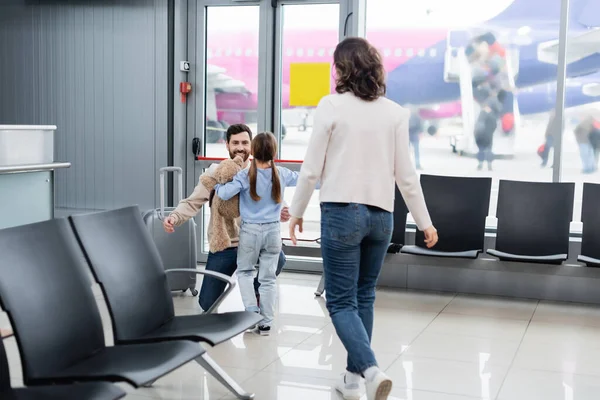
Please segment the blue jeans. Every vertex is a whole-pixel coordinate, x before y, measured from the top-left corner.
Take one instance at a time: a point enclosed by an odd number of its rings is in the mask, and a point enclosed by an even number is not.
[[[375,207],[351,203],[321,203],[321,242],[327,306],[337,333],[348,353],[347,370],[361,375],[367,368],[378,365],[370,345],[373,327],[375,292],[376,285],[393,231],[393,214]]]
[[[282,248],[280,221],[271,223],[255,224],[243,222],[240,229],[239,248],[237,262],[237,273],[240,291],[246,311],[259,312],[264,318],[260,325],[271,326],[275,314],[276,294],[276,282],[278,259]],[[258,278],[260,285],[259,289],[260,299],[260,308],[258,305],[253,283],[255,266],[258,260],[259,266]]]
[[[206,265],[206,270],[222,273],[231,277],[237,268],[238,247],[233,247],[216,253],[209,253]],[[206,276],[203,279],[199,297],[199,301],[200,307],[204,310],[208,310],[225,290],[226,283],[218,279]],[[282,250],[279,255],[276,275],[279,275],[286,262],[286,258]],[[255,290],[257,294],[260,285],[257,277],[254,282]]]
[[[583,173],[590,173],[595,172],[597,168],[596,157],[594,149],[590,143],[580,143],[579,146],[580,150],[580,154],[583,166]]]
[[[494,155],[491,147],[482,147],[484,148],[479,148],[478,155],[477,153],[477,158],[480,163],[482,163],[486,160],[489,164],[490,163],[494,160]]]

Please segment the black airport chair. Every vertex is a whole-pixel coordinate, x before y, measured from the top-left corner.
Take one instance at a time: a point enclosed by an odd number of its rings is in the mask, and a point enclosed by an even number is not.
[[[10,380],[8,361],[2,339],[0,339],[0,399],[5,400],[47,400],[70,399],[103,400],[117,400],[127,395],[123,390],[112,384],[105,382],[81,383],[68,385],[46,386],[19,388],[12,388]]]
[[[70,220],[92,271],[104,294],[113,324],[115,344],[166,342],[182,339],[198,342],[204,342],[214,346],[229,340],[257,324],[263,319],[259,314],[247,311],[223,313],[175,316],[172,295],[168,286],[166,273],[205,273],[189,269],[176,269],[165,271],[158,251],[147,228],[144,224],[137,206],[133,206],[104,212],[72,216]],[[250,399],[254,396],[245,392],[206,353],[196,361],[240,399]],[[234,287],[235,281],[226,275],[211,273],[228,281],[230,289]]]
[[[500,180],[497,213],[498,224],[495,249],[489,249],[487,253],[504,261],[552,264],[558,265],[567,260],[568,256],[570,228],[573,212],[574,194],[574,183],[549,183]]]
[[[395,188],[394,211],[394,227],[391,240],[391,243],[388,249],[388,253],[397,254],[405,244],[406,229],[407,217],[408,211],[403,198],[397,186]]]
[[[20,352],[23,369],[23,379],[25,386],[63,384],[90,381],[128,382],[136,388],[148,384],[203,354],[205,350],[193,342],[185,340],[151,344],[106,346],[102,322],[91,285],[89,272],[77,241],[67,218],[47,221],[0,230],[0,304],[9,317]]]
[[[414,246],[404,246],[401,252],[416,255],[456,258],[476,259],[484,249],[485,231],[485,224],[489,209],[492,178],[479,178],[421,175],[421,183],[429,212],[435,226],[438,231],[439,241],[433,249],[428,249],[424,242],[425,238],[423,231],[417,231]]]
[[[585,263],[589,267],[600,267],[600,184],[584,183],[583,190],[583,199],[581,219],[583,225],[581,251],[578,257],[578,261]]]

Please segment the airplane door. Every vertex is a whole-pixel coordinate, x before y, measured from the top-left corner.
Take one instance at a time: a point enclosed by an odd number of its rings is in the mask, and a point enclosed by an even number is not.
[[[454,138],[453,145],[456,151],[461,154],[476,155],[479,150],[475,140],[475,125],[483,105],[488,105],[498,115],[497,128],[494,134],[492,151],[498,157],[514,157],[515,138],[519,124],[519,113],[514,94],[515,82],[519,66],[519,52],[516,46],[503,46],[498,38],[502,35],[488,32],[450,31],[447,37],[447,46],[444,73],[444,79],[449,82],[458,82],[461,94],[463,128],[462,135]]]
[[[461,66],[461,56],[460,52],[462,51],[464,57],[464,47],[470,38],[470,34],[463,30],[452,30],[448,32],[446,40],[446,46],[444,68],[444,80],[447,82],[457,82],[460,80]]]
[[[458,80],[460,85],[462,110],[463,137],[457,144],[457,151],[462,152],[467,151],[472,152],[475,146],[474,139],[474,135],[475,121],[476,117],[479,113],[479,106],[474,102],[473,93],[471,69],[463,48],[457,50],[457,70],[460,71]]]

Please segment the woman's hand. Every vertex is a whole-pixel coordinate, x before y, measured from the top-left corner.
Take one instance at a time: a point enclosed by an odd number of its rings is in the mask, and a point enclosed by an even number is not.
[[[290,238],[293,244],[295,245],[297,244],[296,231],[296,227],[300,228],[299,229],[300,234],[301,233],[303,232],[303,220],[302,218],[292,217],[290,220],[289,226],[289,230]]]
[[[436,228],[432,226],[424,230],[425,241],[427,248],[432,248],[438,241],[438,236]]]
[[[285,206],[281,209],[280,220],[283,223],[285,223],[289,221],[291,217],[291,216],[289,213],[289,208]]]

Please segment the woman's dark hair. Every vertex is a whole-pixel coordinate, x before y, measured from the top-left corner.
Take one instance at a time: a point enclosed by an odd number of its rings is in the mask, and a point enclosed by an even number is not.
[[[257,193],[256,187],[257,177],[257,161],[265,163],[271,162],[272,174],[272,191],[271,195],[273,200],[277,203],[281,203],[282,199],[281,192],[281,186],[278,171],[275,165],[274,159],[277,153],[277,141],[274,135],[268,131],[257,135],[252,141],[251,148],[251,152],[253,156],[249,171],[250,193],[251,197],[254,201],[258,201],[262,198]]]
[[[381,56],[377,49],[371,45],[368,41],[362,38],[353,37],[345,39],[338,44],[334,53],[334,63],[336,70],[336,93],[342,93],[351,92],[356,96],[366,101],[372,101],[386,94],[385,73]]]

